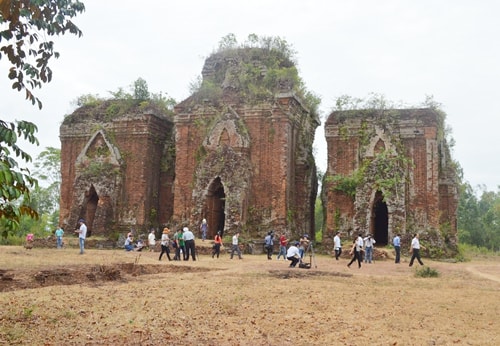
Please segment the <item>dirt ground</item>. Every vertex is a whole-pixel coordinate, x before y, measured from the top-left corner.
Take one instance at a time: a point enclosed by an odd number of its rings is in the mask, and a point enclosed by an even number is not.
[[[414,275],[418,267],[409,268],[407,257],[399,266],[388,260],[347,268],[347,258],[336,261],[332,257],[317,254],[306,260],[312,262],[312,269],[288,268],[288,261],[267,260],[265,255],[251,256],[230,260],[227,254],[216,260],[207,255],[200,255],[197,261],[158,261],[158,252],[126,252],[122,250],[88,250],[80,256],[77,249],[44,249],[1,246],[0,253],[0,345],[258,345],[500,345],[500,258],[478,258],[462,263],[435,262],[424,258],[425,265],[438,271],[440,276],[436,278],[419,278]]]

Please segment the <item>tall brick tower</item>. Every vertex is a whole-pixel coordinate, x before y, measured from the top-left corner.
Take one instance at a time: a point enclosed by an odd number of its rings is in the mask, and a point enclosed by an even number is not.
[[[275,51],[258,48],[242,48],[215,53],[206,60],[202,73],[203,79],[199,90],[175,107],[175,135],[176,151],[173,222],[179,224],[199,225],[203,218],[208,220],[209,237],[219,231],[232,232],[239,230],[249,237],[260,238],[269,230],[286,231],[290,236],[314,232],[314,205],[317,192],[316,170],[312,150],[315,130],[319,123],[318,116],[304,105],[302,97],[297,93],[293,78],[297,70],[288,59],[278,59]],[[293,72],[289,78],[283,71]],[[277,75],[275,71],[281,71],[282,75]]]
[[[324,181],[323,198],[326,214],[326,236],[330,236],[335,231],[339,230],[350,236],[359,232],[373,235],[378,244],[389,244],[395,234],[400,232],[404,241],[409,241],[413,232],[425,233],[425,239],[440,247],[451,249],[456,249],[457,232],[456,213],[458,202],[457,180],[455,170],[444,135],[444,119],[441,113],[432,109],[410,109],[379,111],[366,110],[334,112],[330,115],[325,125],[325,133],[328,149],[328,166]]]

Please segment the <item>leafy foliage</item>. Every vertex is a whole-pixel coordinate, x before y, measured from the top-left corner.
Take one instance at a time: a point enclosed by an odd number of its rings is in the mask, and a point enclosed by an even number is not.
[[[0,220],[5,221],[5,227],[2,233],[2,237],[7,237],[9,231],[17,227],[22,216],[38,217],[38,213],[30,204],[30,188],[36,188],[38,185],[38,180],[31,176],[30,171],[26,168],[20,168],[18,162],[12,157],[12,153],[27,163],[32,161],[31,156],[20,148],[17,144],[18,139],[22,137],[30,143],[38,145],[38,141],[34,134],[38,129],[33,123],[25,121],[19,121],[15,123],[10,123],[0,120]]]
[[[89,107],[95,108],[95,110],[104,114],[107,121],[125,114],[135,109],[143,109],[153,108],[160,112],[168,115],[172,115],[174,106],[177,104],[176,100],[163,93],[153,93],[149,92],[147,82],[140,77],[129,86],[129,92],[121,87],[114,91],[110,91],[111,98],[100,97],[99,95],[87,94],[81,95],[71,103],[78,107],[87,107],[86,113],[89,113]],[[70,116],[66,116],[65,121],[75,120]],[[100,109],[105,106],[104,110]]]
[[[51,58],[59,58],[59,53],[54,50],[54,42],[45,40],[49,36],[62,35],[68,32],[81,37],[82,31],[70,20],[86,9],[81,1],[61,0],[20,0],[16,1],[0,1],[0,23],[5,29],[0,31],[0,53],[0,59],[5,56],[9,61],[12,67],[9,69],[8,78],[13,80],[12,89],[25,90],[27,99],[33,104],[37,103],[39,108],[43,107],[41,101],[33,95],[32,90],[41,87],[43,83],[49,83],[52,78],[52,71],[48,65]],[[38,47],[34,44],[40,42]]]
[[[479,247],[483,247],[493,251],[500,251],[500,190],[496,192],[483,190],[479,199],[476,195],[476,191],[467,183],[462,184],[457,214],[458,231],[459,241]]]
[[[439,272],[436,270],[426,266],[419,268],[415,271],[415,276],[424,278],[433,277],[437,277],[439,276]]]

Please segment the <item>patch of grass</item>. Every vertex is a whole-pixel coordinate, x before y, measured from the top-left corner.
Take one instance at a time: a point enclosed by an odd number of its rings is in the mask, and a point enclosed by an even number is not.
[[[429,277],[437,277],[439,276],[439,272],[436,270],[426,266],[416,270],[415,275],[416,277],[420,277],[424,278]]]

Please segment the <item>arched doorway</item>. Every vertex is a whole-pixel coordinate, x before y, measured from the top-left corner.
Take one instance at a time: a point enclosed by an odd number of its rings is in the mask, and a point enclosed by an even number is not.
[[[94,220],[96,212],[98,206],[99,198],[97,192],[92,184],[90,188],[85,194],[85,198],[82,212],[80,216],[84,218],[86,222],[88,228],[87,235],[91,237],[93,226]]]
[[[215,236],[216,232],[220,230],[223,236],[225,220],[225,195],[224,188],[221,181],[220,177],[213,180],[208,189],[206,200],[206,217],[208,225],[208,234],[207,236],[211,238]]]
[[[372,208],[371,219],[371,225],[370,229],[376,242],[377,245],[388,245],[388,212],[387,205],[383,199],[383,195],[381,191],[377,191],[375,195]]]

